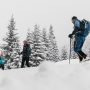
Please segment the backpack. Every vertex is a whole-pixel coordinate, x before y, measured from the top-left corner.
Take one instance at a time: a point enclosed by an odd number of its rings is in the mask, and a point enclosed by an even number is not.
[[[30,48],[29,44],[28,44],[24,46],[23,49],[23,56],[26,57],[30,56],[31,52],[31,48]]]
[[[84,19],[81,21],[80,22],[80,28],[81,30],[85,30],[87,28],[86,25],[87,23],[88,25],[88,21]]]
[[[84,19],[81,21],[80,22],[80,28],[81,32],[79,34],[85,37],[88,36],[89,32],[90,34],[90,22]]]

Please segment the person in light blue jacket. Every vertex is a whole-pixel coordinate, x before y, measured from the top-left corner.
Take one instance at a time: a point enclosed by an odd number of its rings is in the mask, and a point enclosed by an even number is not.
[[[6,62],[2,51],[0,51],[0,69],[1,67],[3,71],[4,69],[4,65]]]
[[[78,54],[80,62],[81,61],[84,59],[86,59],[87,55],[82,51],[82,48],[86,38],[88,35],[90,31],[90,22],[84,19],[81,21],[75,16],[72,17],[72,22],[74,25],[74,32],[73,30],[72,34],[69,34],[69,38],[70,38],[74,37],[72,36],[75,35],[74,47],[74,51]]]

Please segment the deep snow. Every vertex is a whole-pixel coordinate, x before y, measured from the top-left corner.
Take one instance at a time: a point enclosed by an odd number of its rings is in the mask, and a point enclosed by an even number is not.
[[[68,61],[61,61],[56,63],[50,62],[43,62],[39,67],[29,68],[20,69],[4,70],[5,71],[0,70],[0,90],[90,90],[90,61],[85,62],[81,63],[78,62],[78,60],[71,60],[72,63],[70,64],[68,64]]]

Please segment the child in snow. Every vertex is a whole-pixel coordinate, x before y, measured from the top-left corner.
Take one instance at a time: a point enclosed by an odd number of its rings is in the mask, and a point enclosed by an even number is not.
[[[0,69],[1,67],[3,71],[4,70],[4,66],[5,62],[4,55],[2,51],[0,51]]]

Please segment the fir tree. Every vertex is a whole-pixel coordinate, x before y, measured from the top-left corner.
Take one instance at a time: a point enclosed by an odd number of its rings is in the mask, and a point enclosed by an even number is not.
[[[49,47],[49,39],[45,28],[43,28],[42,35],[42,40],[44,47],[44,51],[45,59],[48,60],[49,60],[49,55],[48,57],[49,49],[48,51]]]
[[[60,60],[59,52],[58,48],[55,37],[53,32],[53,28],[54,27],[50,26],[49,33],[49,50],[48,57],[49,55],[49,60],[54,61],[56,62]]]
[[[8,68],[12,68],[10,67],[14,68],[18,68],[19,66],[19,61],[20,63],[19,58],[19,54],[20,50],[19,41],[16,31],[17,30],[15,24],[16,26],[14,19],[12,15],[10,22],[8,26],[8,33],[5,35],[7,35],[6,38],[2,39],[7,43],[4,44],[6,44],[3,48],[5,53],[5,57],[7,60],[7,64]]]
[[[61,60],[67,60],[68,58],[68,53],[66,47],[64,46],[61,51]]]
[[[38,25],[35,25],[33,35],[33,40],[32,53],[31,57],[37,67],[38,64],[41,64],[39,63],[45,59],[44,55],[44,51],[42,42],[42,38],[40,30]]]
[[[32,44],[33,40],[33,34],[30,30],[29,28],[28,30],[26,40]]]

